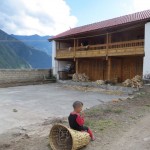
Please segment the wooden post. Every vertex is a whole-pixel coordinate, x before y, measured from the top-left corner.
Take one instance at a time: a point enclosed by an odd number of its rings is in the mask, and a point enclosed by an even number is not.
[[[108,54],[109,44],[108,46],[109,42],[109,34],[107,32],[106,39],[106,60],[108,60]]]
[[[78,58],[74,61],[76,61],[76,73],[78,73]]]
[[[108,59],[108,64],[107,62],[108,66],[108,70],[107,79],[109,81],[111,81],[111,77],[112,65],[112,58],[110,56]]]
[[[108,36],[108,41],[109,45],[112,41],[110,40],[112,40],[111,36],[112,37],[110,33]]]
[[[108,34],[107,32],[107,46],[106,59],[108,62],[107,63],[108,67],[107,78],[108,81],[111,81],[111,77],[112,67],[112,58],[110,57],[108,57],[109,45],[111,42],[111,34]]]
[[[76,47],[80,46],[79,45],[78,42],[80,41],[77,39],[77,43]]]
[[[60,49],[60,41],[58,42],[59,44],[59,51]]]
[[[74,38],[74,60],[75,62],[75,58],[76,48],[76,40]]]

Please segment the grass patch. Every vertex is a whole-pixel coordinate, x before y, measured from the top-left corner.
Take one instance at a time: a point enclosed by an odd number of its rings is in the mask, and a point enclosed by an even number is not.
[[[146,92],[139,92],[141,93],[137,93],[136,97],[138,98],[142,98],[149,97],[150,95],[150,93]]]
[[[95,130],[97,130],[102,131],[110,127],[113,127],[117,125],[113,120],[87,120],[85,123],[85,125]]]
[[[119,114],[123,112],[124,111],[120,108],[107,108],[102,111],[105,113],[114,113]]]
[[[103,109],[104,114],[105,113],[109,113],[113,112],[113,109],[111,108],[105,108],[107,109]]]
[[[89,116],[93,116],[102,115],[103,112],[101,108],[93,108],[89,110],[86,110],[86,115]]]
[[[148,104],[144,106],[149,107],[150,107],[150,104]]]
[[[116,108],[118,109],[114,109],[113,112],[117,114],[120,114],[124,111],[120,108]]]
[[[108,114],[112,113],[121,114],[123,111],[123,109],[119,108],[112,108],[106,107],[108,108],[103,109],[105,108],[94,108],[86,111],[86,115],[90,117],[92,116],[96,116],[94,117],[99,116],[103,116],[103,114]]]
[[[131,119],[136,120],[137,118],[133,116],[130,116]]]

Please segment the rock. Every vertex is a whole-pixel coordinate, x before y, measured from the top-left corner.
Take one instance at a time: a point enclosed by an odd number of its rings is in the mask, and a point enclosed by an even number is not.
[[[31,137],[27,134],[25,134],[24,137],[25,139],[29,139]]]
[[[147,137],[143,139],[145,142],[150,141],[150,137]]]
[[[18,112],[18,110],[17,109],[13,109],[13,112]]]
[[[112,102],[116,103],[120,101],[119,99],[116,99],[112,100]]]

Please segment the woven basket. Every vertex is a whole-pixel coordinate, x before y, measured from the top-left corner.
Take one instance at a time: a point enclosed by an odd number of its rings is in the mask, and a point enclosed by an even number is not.
[[[50,132],[50,136],[49,134],[51,148],[54,150],[77,150],[87,145],[90,141],[90,137],[88,133],[86,132],[80,132],[69,128],[65,126],[60,124],[57,124],[53,126]]]

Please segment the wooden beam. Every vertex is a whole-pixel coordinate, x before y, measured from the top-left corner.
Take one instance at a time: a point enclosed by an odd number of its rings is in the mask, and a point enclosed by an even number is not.
[[[108,60],[108,55],[109,43],[109,34],[107,32],[106,37],[106,60]]]
[[[58,42],[59,44],[59,50],[60,48],[60,41]]]
[[[79,45],[79,40],[77,38],[77,43],[76,47],[80,46]]]
[[[74,38],[74,61],[75,61],[76,49],[76,40]]]
[[[108,44],[111,44],[112,40],[112,35],[110,33],[108,36]]]
[[[111,81],[111,77],[112,67],[112,58],[110,56],[108,59],[108,66],[107,79],[109,81]]]
[[[75,60],[76,64],[76,73],[78,73],[78,58]]]

